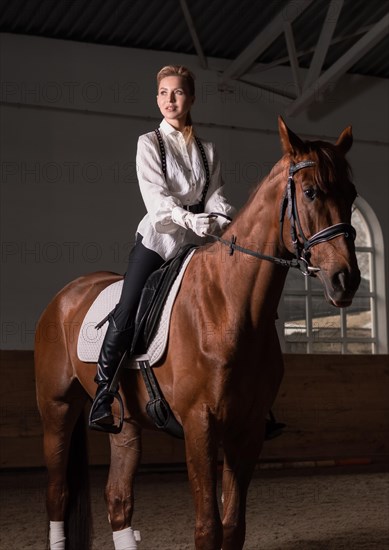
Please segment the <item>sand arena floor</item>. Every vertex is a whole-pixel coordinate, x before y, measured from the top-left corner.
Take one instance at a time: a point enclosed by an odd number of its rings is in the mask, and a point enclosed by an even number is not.
[[[331,467],[305,470],[257,471],[250,487],[247,512],[247,534],[244,550],[389,550],[389,475],[382,468],[363,467],[347,469]],[[186,472],[153,473],[144,471],[139,473],[136,485],[136,508],[132,527],[141,531],[142,541],[139,545],[139,550],[193,550],[193,507]],[[0,516],[0,550],[44,550],[47,530],[44,499],[45,495],[45,471],[1,471]],[[94,518],[94,550],[114,550],[103,497],[104,486],[107,473],[105,468],[91,469],[92,499]]]

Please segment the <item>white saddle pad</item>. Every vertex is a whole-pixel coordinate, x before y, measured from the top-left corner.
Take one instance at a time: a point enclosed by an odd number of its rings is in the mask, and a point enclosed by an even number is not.
[[[120,298],[123,282],[122,280],[110,285],[103,290],[97,297],[89,309],[83,321],[79,334],[77,349],[77,353],[80,361],[97,363],[100,350],[109,324],[105,323],[100,329],[96,329],[96,325],[113,310]],[[193,250],[186,259],[168,294],[157,329],[148,349],[146,358],[143,354],[142,359],[148,359],[151,365],[155,364],[162,356],[165,350],[168,336],[171,313],[174,302],[180,287],[183,276],[191,258],[195,250]],[[131,367],[137,368],[136,357],[134,357]]]

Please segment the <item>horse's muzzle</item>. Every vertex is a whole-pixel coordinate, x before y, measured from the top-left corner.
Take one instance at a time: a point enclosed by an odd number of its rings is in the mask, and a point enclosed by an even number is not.
[[[359,286],[361,278],[359,269],[356,267],[351,270],[346,269],[340,270],[328,276],[325,275],[325,272],[321,272],[317,275],[322,281],[325,290],[325,294],[327,301],[336,307],[346,307],[350,305]]]

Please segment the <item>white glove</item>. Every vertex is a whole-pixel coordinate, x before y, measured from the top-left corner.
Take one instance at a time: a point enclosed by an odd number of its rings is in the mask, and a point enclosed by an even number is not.
[[[191,229],[195,234],[199,236],[203,236],[208,233],[213,233],[217,222],[214,216],[210,216],[204,213],[199,214],[195,214],[184,209],[180,207],[175,207],[172,212],[172,221],[178,225],[187,229]]]
[[[214,233],[220,236],[231,222],[231,219],[227,219],[223,216],[219,216],[215,215],[217,216],[215,221],[216,223],[215,224]]]
[[[216,219],[204,213],[196,214],[189,212],[189,216],[186,217],[186,223],[187,227],[191,229],[196,235],[203,236],[207,234],[213,234],[216,224]]]

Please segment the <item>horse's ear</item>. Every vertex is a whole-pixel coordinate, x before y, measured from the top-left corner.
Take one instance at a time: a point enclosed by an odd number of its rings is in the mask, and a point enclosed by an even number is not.
[[[350,149],[353,143],[352,127],[348,126],[343,131],[339,137],[336,143],[337,148],[341,151],[343,155],[346,155],[347,153]]]
[[[282,149],[284,154],[288,154],[294,156],[299,152],[303,152],[305,148],[304,143],[301,139],[288,128],[281,116],[278,116],[278,122],[279,132]]]

